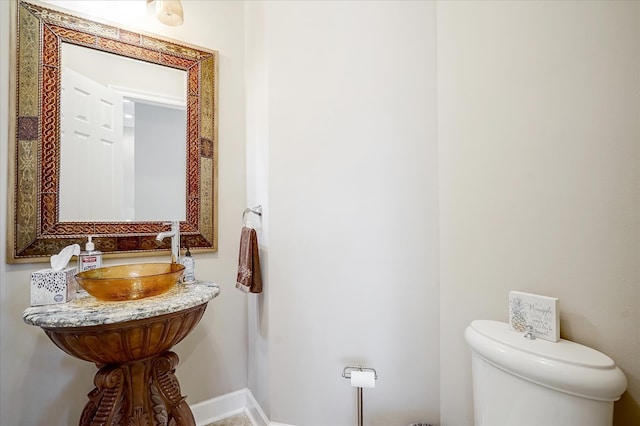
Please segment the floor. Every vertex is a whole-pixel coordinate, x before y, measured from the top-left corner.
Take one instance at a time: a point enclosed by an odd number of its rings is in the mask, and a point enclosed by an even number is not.
[[[209,424],[204,426],[253,426],[249,419],[245,414],[240,414]],[[432,426],[432,425],[425,423],[416,423],[408,426]]]
[[[249,419],[245,414],[240,414],[209,424],[204,426],[253,426]]]

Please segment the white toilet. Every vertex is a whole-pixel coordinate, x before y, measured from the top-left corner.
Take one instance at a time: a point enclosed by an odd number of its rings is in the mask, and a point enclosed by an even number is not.
[[[472,351],[472,367],[475,426],[611,426],[613,416],[613,402],[618,400],[626,388],[627,382],[623,373],[608,356],[593,349],[567,340],[552,342],[541,339],[528,340],[519,333],[512,331],[507,323],[488,320],[475,320],[465,329],[465,338]]]

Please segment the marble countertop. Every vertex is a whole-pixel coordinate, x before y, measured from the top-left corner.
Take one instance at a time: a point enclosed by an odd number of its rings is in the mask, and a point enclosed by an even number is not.
[[[117,323],[148,318],[171,313],[198,306],[209,301],[218,296],[220,289],[215,283],[203,281],[197,281],[189,284],[177,284],[166,293],[159,295],[131,301],[101,301],[83,292],[79,293],[74,301],[64,303],[29,307],[23,313],[24,322],[31,325],[49,328],[82,327]]]

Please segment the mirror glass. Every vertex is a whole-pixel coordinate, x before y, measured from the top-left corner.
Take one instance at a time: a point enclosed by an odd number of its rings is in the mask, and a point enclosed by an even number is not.
[[[186,108],[187,76],[185,71],[62,42],[62,57],[60,131],[61,138],[59,219],[63,222],[86,221],[110,221],[185,220],[186,180]]]
[[[15,111],[15,119],[10,121],[9,166],[7,261],[11,263],[45,261],[71,243],[84,245],[89,235],[105,256],[134,256],[153,255],[170,250],[170,239],[158,244],[155,237],[158,233],[169,229],[167,221],[180,220],[180,247],[196,251],[217,251],[217,90],[218,53],[44,7],[36,2],[20,0],[11,3],[13,46],[10,80],[10,111]],[[88,96],[97,86],[107,94],[92,107]],[[88,122],[96,123],[90,128],[83,127]]]

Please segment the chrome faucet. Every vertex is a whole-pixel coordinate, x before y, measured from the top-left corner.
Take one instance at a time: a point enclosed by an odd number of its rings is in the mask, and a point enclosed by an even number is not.
[[[171,231],[160,232],[155,239],[160,242],[166,238],[171,236],[171,263],[178,263],[180,255],[180,226],[179,221],[173,221],[169,223],[165,223],[165,225],[171,225]]]

